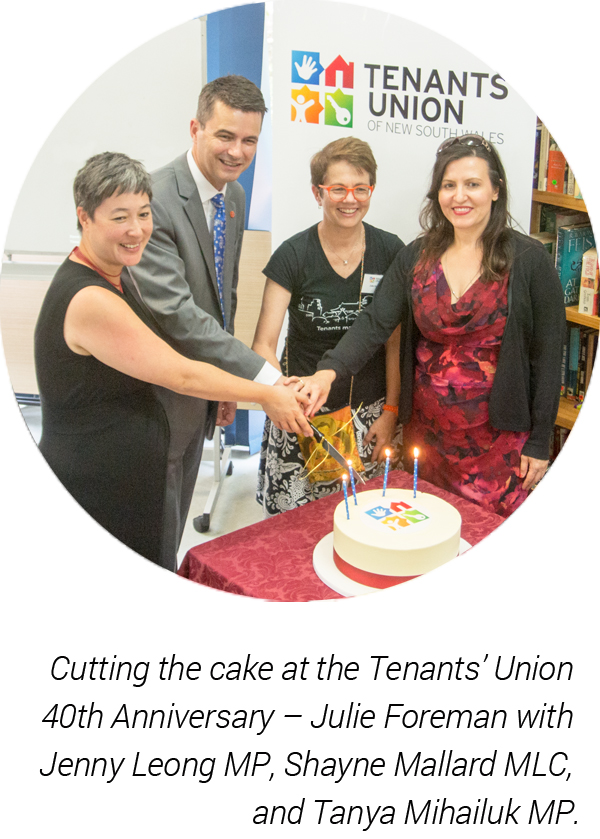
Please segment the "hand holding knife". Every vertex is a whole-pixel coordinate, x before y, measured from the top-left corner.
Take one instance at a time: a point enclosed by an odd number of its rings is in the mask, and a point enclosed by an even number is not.
[[[348,471],[352,469],[354,473],[364,485],[365,481],[361,474],[350,464],[348,462],[338,450],[333,446],[313,423],[309,422],[309,424],[314,433],[314,436],[317,442],[322,445],[325,451],[334,459]]]

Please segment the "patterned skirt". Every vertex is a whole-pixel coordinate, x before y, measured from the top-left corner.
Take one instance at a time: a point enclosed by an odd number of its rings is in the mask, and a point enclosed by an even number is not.
[[[337,480],[325,482],[312,483],[305,477],[304,460],[295,434],[279,430],[267,417],[265,424],[261,448],[256,499],[263,508],[266,516],[274,515],[303,505],[320,498],[341,490],[341,482]],[[354,419],[354,427],[359,455],[365,468],[363,476],[366,480],[384,473],[385,463],[370,463],[374,443],[364,444],[364,439],[373,423],[382,414],[384,398],[368,406],[363,406],[358,410]],[[395,467],[402,466],[399,462],[402,430],[399,425],[393,444],[394,453],[391,461]],[[322,413],[329,413],[328,409],[324,407]]]

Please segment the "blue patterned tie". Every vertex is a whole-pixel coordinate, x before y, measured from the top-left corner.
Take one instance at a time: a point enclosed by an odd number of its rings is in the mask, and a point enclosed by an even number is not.
[[[223,318],[223,325],[226,329],[226,323],[223,290],[223,273],[226,223],[225,214],[225,205],[223,193],[217,193],[211,200],[215,208],[213,236],[214,257],[216,273],[220,304]]]

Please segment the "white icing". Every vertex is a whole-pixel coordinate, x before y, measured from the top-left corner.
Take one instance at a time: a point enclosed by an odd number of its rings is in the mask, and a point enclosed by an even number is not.
[[[343,560],[357,568],[370,572],[390,576],[412,576],[425,573],[457,556],[460,543],[461,516],[454,507],[436,496],[418,492],[415,500],[412,490],[388,489],[384,498],[380,489],[357,494],[358,506],[354,505],[352,497],[348,499],[350,516],[348,520],[344,500],[337,507],[334,514],[334,549]]]

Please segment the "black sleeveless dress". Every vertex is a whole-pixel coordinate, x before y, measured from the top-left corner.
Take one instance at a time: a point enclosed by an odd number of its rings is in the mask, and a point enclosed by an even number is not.
[[[63,332],[66,309],[77,292],[88,286],[100,286],[122,296],[92,269],[67,259],[58,270],[46,294],[35,329],[35,360],[42,411],[42,434],[39,449],[59,479],[80,505],[100,524],[122,542],[151,561],[160,563],[169,432],[166,416],[150,385],[122,373],[90,356],[82,356],[71,351],[65,342]],[[124,299],[143,320],[143,315],[137,303],[125,290]]]

